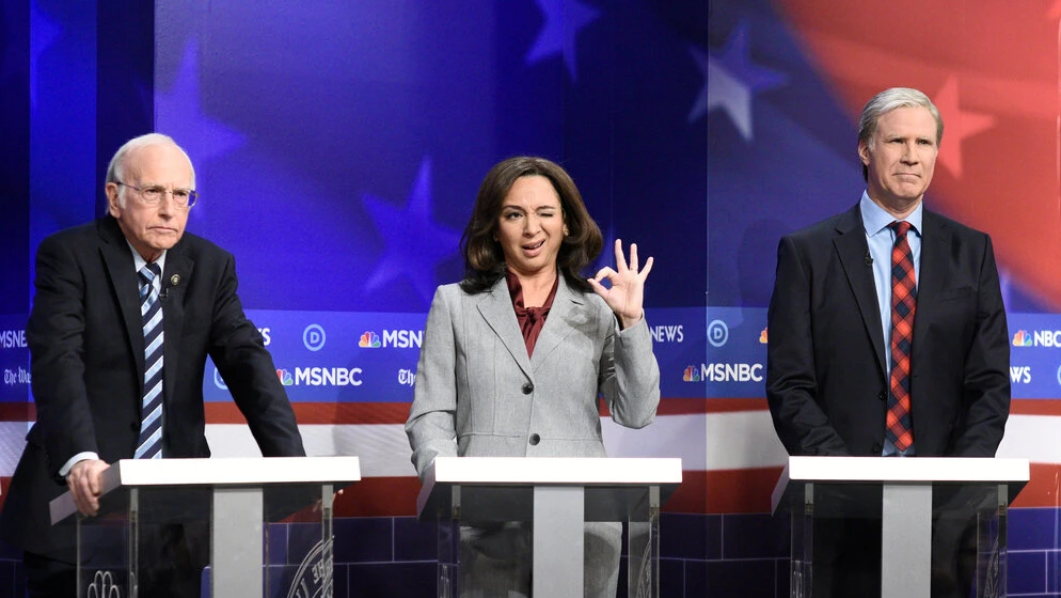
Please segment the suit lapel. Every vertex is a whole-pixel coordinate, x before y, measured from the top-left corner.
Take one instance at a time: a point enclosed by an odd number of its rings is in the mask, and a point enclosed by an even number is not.
[[[947,249],[951,241],[951,230],[947,227],[931,212],[924,210],[922,221],[920,266],[917,281],[917,303],[913,333],[915,352],[919,336],[927,333],[927,326],[934,316],[934,307],[937,297],[950,277],[946,271]],[[921,360],[914,360],[915,365]]]
[[[503,275],[494,285],[488,293],[484,293],[481,300],[477,305],[478,310],[487,323],[504,345],[512,357],[527,376],[531,374],[531,365],[522,334],[520,330],[505,280]]]
[[[536,342],[531,362],[533,368],[538,369],[544,361],[574,329],[572,320],[579,317],[585,319],[585,312],[578,309],[585,303],[584,298],[569,287],[563,276],[559,275],[560,279],[553,303],[539,337]]]
[[[873,350],[882,374],[887,371],[884,352],[884,341],[881,326],[875,285],[871,268],[866,265],[866,256],[869,252],[858,204],[854,208],[841,216],[837,223],[836,231],[838,235],[834,240],[835,247],[853,293],[865,328],[870,337]]]
[[[143,372],[144,365],[143,322],[139,305],[139,284],[130,247],[127,242],[117,223],[113,218],[107,217],[101,221],[98,228],[100,239],[100,252],[108,273],[113,292],[118,301],[124,325],[126,340],[136,364],[138,372]],[[139,382],[143,384],[142,374]]]
[[[180,354],[179,349],[183,324],[185,291],[191,278],[195,262],[186,255],[184,242],[180,242],[167,252],[165,271],[163,275],[162,286],[165,299],[163,303],[163,317],[165,337],[164,352],[163,390],[166,403],[169,404],[177,385],[176,375],[178,371]]]

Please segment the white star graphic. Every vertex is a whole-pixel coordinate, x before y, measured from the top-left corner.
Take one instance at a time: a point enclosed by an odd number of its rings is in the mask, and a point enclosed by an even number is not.
[[[748,41],[747,26],[742,22],[735,29],[720,52],[710,52],[708,58],[708,89],[707,108],[708,112],[716,108],[722,108],[729,116],[745,141],[751,141],[753,137],[752,114],[752,99],[756,91],[771,89],[785,83],[787,79],[785,75],[764,67],[753,64],[750,59],[750,45]]]
[[[173,136],[176,142],[184,148],[196,165],[226,153],[243,144],[244,140],[242,135],[229,127],[203,113],[200,92],[197,48],[194,41],[189,41],[186,46],[176,78],[171,88],[167,92],[157,91],[155,99],[157,131]]]
[[[37,105],[39,65],[40,58],[43,53],[60,35],[60,28],[46,18],[37,7],[37,2],[30,4],[31,33],[30,38],[30,65],[29,69],[30,81],[30,104],[32,108]]]
[[[708,92],[709,82],[712,70],[708,66],[709,58],[705,53],[692,46],[689,50],[704,76],[704,86],[698,95],[688,116],[688,123],[692,123],[706,115],[709,109],[709,97]]]
[[[578,30],[599,18],[599,11],[573,0],[536,0],[545,16],[546,21],[535,42],[525,59],[527,66],[562,52],[563,60],[573,81],[577,79],[575,40]]]
[[[431,157],[424,157],[405,209],[393,207],[392,202],[367,194],[363,196],[364,203],[386,245],[383,256],[365,285],[365,291],[374,291],[390,281],[403,277],[407,277],[425,302],[430,303],[436,282],[434,273],[439,263],[453,255],[457,249],[460,235],[442,227],[433,222],[431,211]]]

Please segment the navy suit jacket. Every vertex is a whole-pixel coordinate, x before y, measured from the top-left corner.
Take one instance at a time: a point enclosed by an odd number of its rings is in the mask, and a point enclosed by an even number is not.
[[[790,455],[880,456],[884,439],[888,391],[887,354],[861,213],[857,204],[853,209],[780,239],[775,286],[768,314],[767,396],[776,431]],[[912,422],[918,456],[993,457],[1003,435],[1010,405],[1009,340],[997,269],[989,236],[927,210],[923,212],[921,256],[911,371]]]
[[[50,526],[49,502],[67,489],[58,471],[73,455],[90,450],[109,463],[133,457],[140,430],[144,351],[137,279],[131,250],[115,219],[109,217],[55,234],[42,241],[37,256],[34,302],[27,329],[37,421],[26,437],[27,445],[14,474],[0,518],[0,537],[25,550],[72,562],[73,537],[69,526]],[[213,359],[265,456],[305,456],[292,408],[259,332],[245,316],[239,300],[233,255],[200,237],[187,233],[167,253],[163,275],[164,351],[163,455],[176,458],[209,457],[202,392],[207,354]]]

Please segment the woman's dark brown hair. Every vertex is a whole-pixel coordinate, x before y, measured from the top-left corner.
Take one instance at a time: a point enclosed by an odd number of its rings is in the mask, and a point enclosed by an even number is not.
[[[569,175],[557,164],[544,158],[521,156],[507,159],[495,165],[488,173],[480,186],[472,216],[462,235],[460,247],[465,263],[465,276],[460,285],[464,291],[473,294],[488,290],[505,273],[505,260],[501,246],[495,239],[503,201],[517,179],[527,176],[541,176],[547,178],[559,197],[568,231],[562,242],[557,258],[557,265],[568,284],[585,292],[593,291],[582,275],[582,270],[601,253],[603,241],[600,229],[588,213],[580,193]]]

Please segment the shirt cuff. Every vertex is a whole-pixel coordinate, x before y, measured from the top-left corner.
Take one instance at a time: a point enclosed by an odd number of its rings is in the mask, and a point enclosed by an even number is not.
[[[75,455],[69,460],[64,465],[59,471],[59,476],[65,478],[74,465],[80,461],[92,459],[93,460],[98,460],[99,458],[98,454],[94,452],[82,452]]]

